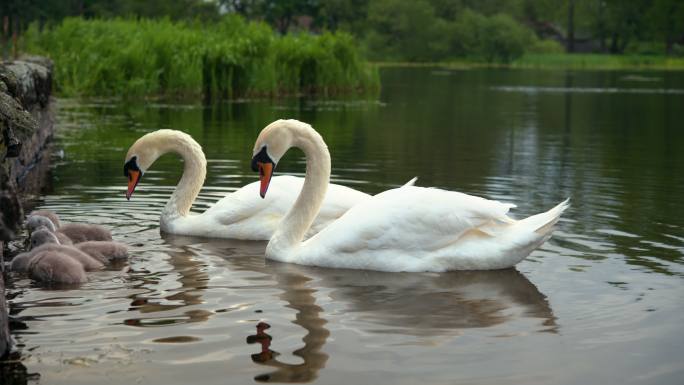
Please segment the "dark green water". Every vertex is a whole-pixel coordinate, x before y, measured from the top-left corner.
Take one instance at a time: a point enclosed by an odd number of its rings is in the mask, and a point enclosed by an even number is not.
[[[383,92],[376,100],[324,100],[248,101],[203,107],[199,105],[61,100],[51,188],[35,200],[36,206],[54,209],[67,221],[95,222],[112,226],[116,239],[132,246],[132,259],[125,269],[91,273],[91,282],[71,291],[42,288],[17,275],[11,285],[13,313],[28,329],[14,331],[29,373],[39,373],[42,384],[139,383],[247,384],[256,381],[367,384],[487,384],[498,383],[527,384],[679,384],[684,373],[684,333],[684,263],[684,73],[386,69],[382,71]],[[418,176],[420,185],[451,189],[518,204],[512,215],[522,217],[547,209],[569,196],[572,201],[552,239],[513,270],[439,274],[401,274],[321,269],[268,262],[263,259],[264,244],[159,236],[158,215],[181,173],[181,163],[171,155],[161,158],[146,175],[130,203],[125,200],[122,167],[127,147],[142,134],[162,127],[186,131],[202,144],[209,160],[208,178],[194,209],[200,212],[222,196],[257,178],[249,168],[253,143],[261,128],[276,118],[296,118],[311,123],[327,140],[333,159],[333,180],[373,194]],[[269,323],[273,354],[245,341],[260,320]],[[303,174],[303,159],[294,151],[279,165],[279,171]]]

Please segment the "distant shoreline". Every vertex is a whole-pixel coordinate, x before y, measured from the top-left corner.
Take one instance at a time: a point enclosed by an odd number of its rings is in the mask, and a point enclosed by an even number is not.
[[[475,59],[458,59],[439,62],[375,62],[371,64],[381,68],[388,67],[434,67],[456,69],[494,68],[525,69],[562,70],[653,70],[684,71],[684,57],[676,57],[661,55],[635,55],[583,54],[553,53],[555,54],[526,54],[509,64],[483,61]]]

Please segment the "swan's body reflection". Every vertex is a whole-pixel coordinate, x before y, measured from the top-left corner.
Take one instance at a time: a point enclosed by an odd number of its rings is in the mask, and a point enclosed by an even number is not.
[[[278,296],[297,312],[294,323],[303,327],[308,332],[303,339],[304,347],[292,353],[305,361],[301,364],[288,364],[280,362],[270,349],[272,339],[263,339],[268,345],[254,362],[275,367],[276,371],[256,377],[257,381],[282,382],[309,382],[316,378],[318,371],[324,367],[329,356],[321,351],[330,333],[324,326],[327,322],[321,308],[316,303],[316,291],[324,287],[334,302],[345,306],[345,316],[353,314],[354,319],[382,327],[370,327],[365,332],[396,333],[437,338],[460,334],[465,328],[484,328],[504,323],[522,317],[541,319],[541,331],[556,332],[555,317],[545,297],[525,276],[514,269],[491,271],[454,272],[437,274],[431,273],[389,273],[368,271],[320,268],[265,261],[262,254],[266,243],[223,240],[209,241],[203,239],[173,236],[164,239],[173,245],[199,249],[224,258],[230,270],[258,272],[273,277],[282,293]],[[271,331],[276,340],[278,333]]]

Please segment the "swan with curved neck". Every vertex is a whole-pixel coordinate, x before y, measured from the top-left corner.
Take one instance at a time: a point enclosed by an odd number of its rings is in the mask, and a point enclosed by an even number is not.
[[[190,210],[205,181],[207,161],[200,145],[187,134],[175,130],[163,129],[146,134],[138,139],[130,148],[126,156],[124,167],[124,174],[128,179],[127,199],[130,199],[143,175],[159,157],[169,152],[178,154],[184,160],[184,171],[179,183],[161,212],[160,227],[162,232],[174,234],[249,240],[267,240],[272,236],[278,224],[294,201],[304,182],[301,178],[290,176],[281,176],[274,178],[271,182],[280,192],[265,199],[261,199],[256,195],[259,190],[259,182],[251,183],[228,195],[201,214],[192,214]],[[331,185],[328,194],[323,197],[322,210],[315,219],[308,235],[313,234],[341,215],[352,206],[368,198],[369,195],[347,187],[338,185]]]
[[[407,186],[389,190],[362,201],[320,232],[303,242],[307,231],[324,201],[331,171],[330,155],[323,139],[310,125],[294,120],[277,120],[263,129],[256,141],[252,167],[260,172],[261,196],[276,188],[269,183],[277,163],[290,147],[299,147],[306,155],[306,172],[304,185],[299,196],[276,230],[266,249],[267,258],[287,262],[328,267],[362,269],[385,271],[412,271],[483,270],[508,268],[518,263],[549,238],[555,224],[568,206],[567,200],[548,211],[517,221],[507,215],[512,205],[455,192],[438,189]]]

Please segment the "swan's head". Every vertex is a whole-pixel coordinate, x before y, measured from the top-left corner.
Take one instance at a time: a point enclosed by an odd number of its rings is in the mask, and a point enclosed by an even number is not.
[[[130,198],[143,175],[163,152],[162,146],[167,142],[169,137],[180,135],[187,135],[177,131],[164,129],[155,131],[147,134],[139,138],[129,149],[125,159],[124,170],[124,174],[128,179],[128,189],[125,197],[130,200]]]
[[[277,120],[264,128],[259,135],[255,143],[251,166],[253,171],[259,171],[261,184],[260,195],[264,198],[271,180],[274,170],[278,162],[289,148],[292,147],[294,137],[293,132],[299,127],[307,124],[294,120]]]

